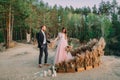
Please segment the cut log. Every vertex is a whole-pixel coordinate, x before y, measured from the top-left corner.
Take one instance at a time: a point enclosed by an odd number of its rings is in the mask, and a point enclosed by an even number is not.
[[[81,72],[85,70],[85,68],[83,67],[79,68],[76,69],[77,72]]]
[[[93,67],[94,68],[98,67],[100,65],[98,64],[94,64]]]
[[[85,70],[89,70],[93,68],[93,66],[87,66],[86,65]]]
[[[73,73],[77,71],[73,68],[67,68],[66,71],[68,73]]]
[[[65,69],[57,69],[57,73],[66,73]]]

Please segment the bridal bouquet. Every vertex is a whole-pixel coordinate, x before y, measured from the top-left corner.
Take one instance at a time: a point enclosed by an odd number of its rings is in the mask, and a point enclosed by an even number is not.
[[[72,50],[72,46],[66,46],[65,49],[68,53],[69,52]]]

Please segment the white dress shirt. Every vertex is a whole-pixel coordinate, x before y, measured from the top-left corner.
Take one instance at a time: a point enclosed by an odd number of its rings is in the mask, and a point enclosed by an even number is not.
[[[46,44],[46,36],[43,30],[41,30],[43,34],[44,37],[43,44]]]

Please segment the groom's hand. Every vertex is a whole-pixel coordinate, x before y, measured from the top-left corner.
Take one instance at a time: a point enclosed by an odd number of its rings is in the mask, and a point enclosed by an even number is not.
[[[53,43],[53,40],[50,40],[49,42],[50,44]]]
[[[54,41],[50,41],[50,43],[54,43]]]
[[[54,41],[50,41],[49,47],[50,46],[52,48],[54,48]]]

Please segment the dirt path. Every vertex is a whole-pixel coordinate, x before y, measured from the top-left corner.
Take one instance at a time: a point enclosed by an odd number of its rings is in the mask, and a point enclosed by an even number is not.
[[[87,71],[72,73],[57,74],[57,77],[53,78],[51,77],[42,77],[40,76],[40,72],[42,72],[44,70],[48,69],[48,67],[38,68],[38,61],[39,51],[36,46],[29,44],[24,44],[18,43],[18,45],[14,48],[8,49],[7,51],[0,53],[0,80],[120,80],[120,58],[112,56],[103,56],[102,58],[102,62],[101,66]],[[48,62],[51,64],[53,61],[53,59],[55,51],[53,50],[49,50],[49,57]]]

